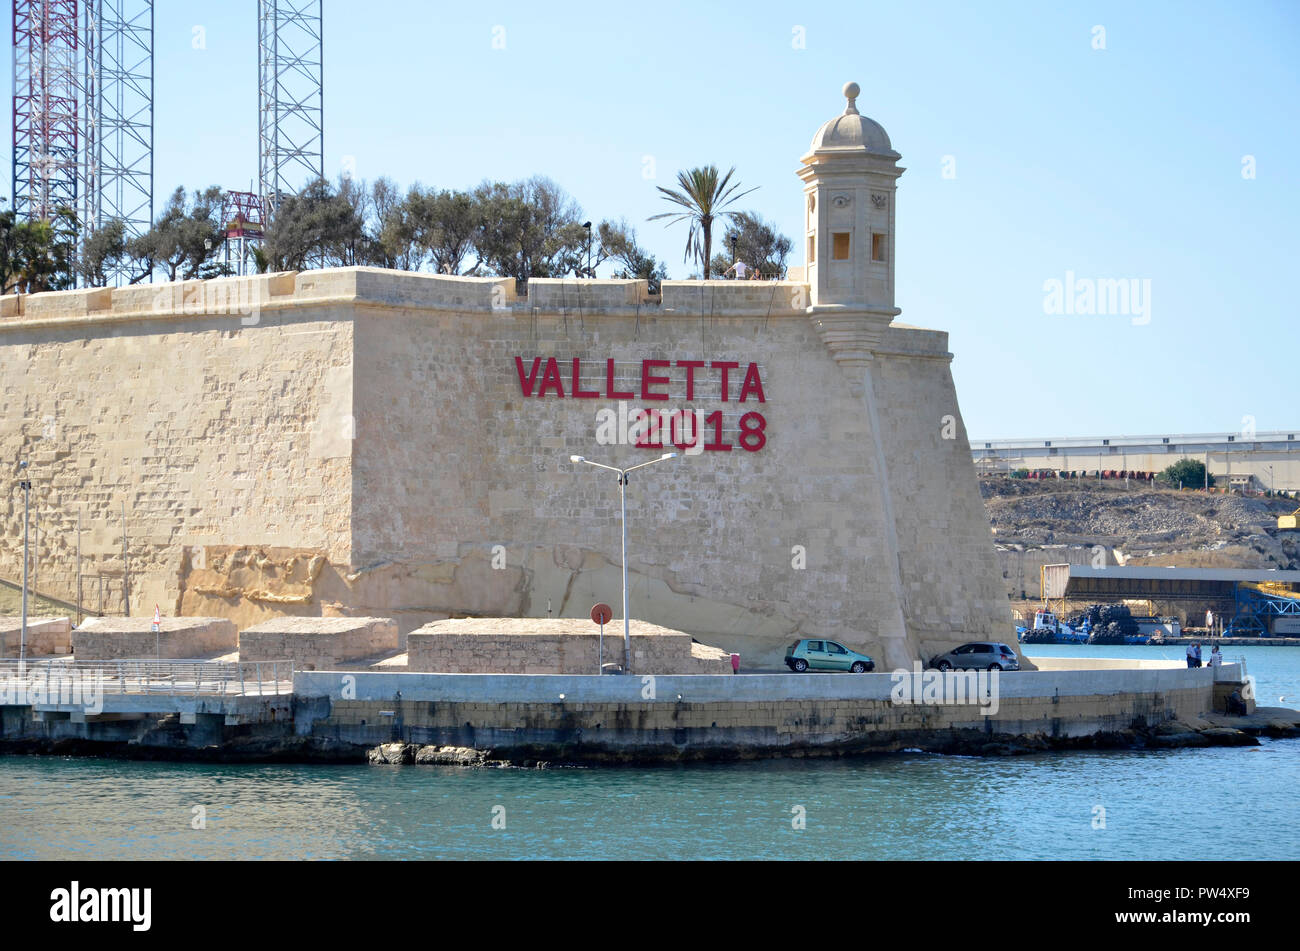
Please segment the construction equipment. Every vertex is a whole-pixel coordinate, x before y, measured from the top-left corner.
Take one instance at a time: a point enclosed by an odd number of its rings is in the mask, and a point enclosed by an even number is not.
[[[1277,526],[1279,530],[1296,530],[1298,518],[1300,518],[1300,509],[1288,515],[1282,515],[1278,517]]]
[[[1224,636],[1266,636],[1285,633],[1300,620],[1300,593],[1283,584],[1239,582],[1235,586],[1235,615],[1224,630]]]

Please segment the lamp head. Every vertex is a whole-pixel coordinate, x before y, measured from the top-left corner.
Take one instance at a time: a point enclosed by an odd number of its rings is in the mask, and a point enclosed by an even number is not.
[[[570,455],[570,462],[575,463],[581,463],[585,461],[584,457],[577,455]]]
[[[660,458],[662,460],[669,460],[677,457],[678,453],[676,452],[664,453]]]

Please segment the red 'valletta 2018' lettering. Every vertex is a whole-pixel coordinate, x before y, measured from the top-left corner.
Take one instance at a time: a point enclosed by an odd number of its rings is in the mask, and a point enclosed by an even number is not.
[[[731,372],[742,367],[737,361],[668,360],[644,359],[641,363],[639,397],[645,401],[667,401],[671,396],[664,390],[678,380],[685,382],[685,400],[694,401],[698,370],[713,370],[719,385],[719,397],[722,402],[732,402],[734,378]],[[602,395],[599,389],[582,389],[583,367],[581,358],[572,358],[569,392],[565,391],[558,362],[555,357],[533,357],[531,366],[526,369],[523,356],[515,356],[515,363],[522,396],[529,398],[542,398],[546,397],[592,399]],[[741,403],[753,400],[764,404],[766,400],[760,371],[757,363],[749,362],[735,401]],[[615,361],[610,357],[606,362],[604,397],[610,400],[628,400],[637,398],[637,393],[630,390],[618,390],[615,386]],[[682,372],[676,374],[656,372],[675,368]]]

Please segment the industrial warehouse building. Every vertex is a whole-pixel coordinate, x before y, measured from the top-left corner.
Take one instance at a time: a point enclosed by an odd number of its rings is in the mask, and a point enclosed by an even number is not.
[[[1300,636],[1300,571],[1272,569],[1182,568],[1177,567],[1053,564],[1042,568],[1043,600],[1065,613],[1068,607],[1081,607],[1093,603],[1145,602],[1154,614],[1177,616],[1185,626],[1199,627],[1209,611],[1216,630],[1236,636]]]
[[[893,668],[972,639],[1007,636],[1010,615],[955,393],[946,333],[900,324],[894,297],[897,180],[904,170],[882,127],[858,113],[852,84],[844,112],[821,126],[801,164],[808,264],[786,282],[666,281],[658,294],[637,280],[515,280],[416,274],[356,268],[7,297],[0,304],[0,453],[12,464],[30,458],[41,590],[70,601],[78,590],[107,591],[105,612],[163,613],[232,619],[240,629],[283,614],[395,618],[403,635],[432,620],[462,616],[584,617],[596,601],[620,604],[620,495],[614,477],[568,461],[573,454],[624,467],[676,449],[682,455],[632,475],[627,492],[632,615],[760,662],[775,662],[793,637],[827,634]],[[0,577],[21,576],[22,494],[11,494],[1,522]]]
[[[1254,432],[1248,427],[1239,433],[1032,439],[974,440],[971,445],[972,457],[980,474],[1005,474],[1021,469],[1069,473],[1159,473],[1183,457],[1203,462],[1219,487],[1258,491],[1300,491],[1300,431]]]

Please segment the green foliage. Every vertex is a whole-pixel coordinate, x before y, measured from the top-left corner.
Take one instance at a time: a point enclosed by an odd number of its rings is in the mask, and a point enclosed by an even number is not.
[[[647,280],[651,293],[658,293],[662,281],[667,278],[667,267],[640,247],[636,239],[636,233],[623,219],[616,223],[602,222],[598,228],[599,244],[603,256],[623,265],[623,271],[629,279]]]
[[[102,287],[108,284],[107,273],[127,263],[131,258],[128,248],[125,223],[119,219],[113,219],[95,231],[88,233],[82,243],[78,272],[90,286]]]
[[[216,260],[224,239],[223,224],[220,220],[224,190],[214,185],[187,197],[184,188],[176,188],[150,231],[127,243],[127,251],[140,275],[133,283],[146,277],[156,268],[165,273],[169,281],[210,278],[229,271]]]
[[[728,207],[755,189],[737,193],[740,183],[731,183],[735,167],[722,176],[715,164],[678,172],[679,189],[675,190],[657,186],[663,199],[679,206],[681,210],[651,216],[648,220],[670,219],[668,225],[686,221],[689,226],[683,259],[684,263],[693,259],[703,267],[703,279],[709,280],[712,266],[712,230],[716,219],[735,220],[741,213]]]
[[[778,232],[755,213],[741,212],[727,225],[723,238],[723,253],[714,256],[711,270],[723,275],[736,261],[740,261],[759,271],[764,278],[785,278],[787,271],[787,259],[792,247],[791,240]],[[733,238],[735,250],[732,256]]]
[[[5,293],[34,293],[44,291],[67,289],[75,285],[74,269],[77,224],[75,215],[70,209],[59,209],[52,220],[18,221],[12,209],[0,215],[0,275]]]
[[[587,222],[579,204],[552,180],[539,176],[511,183],[487,180],[470,191],[425,188],[418,183],[403,194],[394,181],[382,177],[369,185],[346,176],[333,183],[318,179],[282,201],[267,225],[263,243],[251,251],[258,272],[358,265],[437,273],[510,276],[522,282],[535,277],[595,276],[601,264],[612,263],[615,275],[647,281],[654,293],[668,276],[668,267],[639,245],[635,231],[624,219]],[[112,220],[91,231],[80,227],[71,211],[60,211],[51,222],[20,222],[12,211],[0,211],[0,290],[30,292],[74,287],[77,279],[98,287],[122,272],[132,284],[157,275],[168,281],[202,279],[232,273],[220,259],[229,223],[222,220],[225,193],[217,185],[191,192],[177,187],[145,234],[132,237],[125,222]],[[784,275],[790,243],[755,214],[736,211],[729,207],[746,193],[733,180],[734,168],[724,174],[710,166],[679,173],[680,191],[659,190],[681,210],[657,217],[690,222],[686,257],[693,251],[708,277],[713,224],[727,221],[726,237],[736,236],[738,249],[764,272]]]
[[[536,177],[512,184],[485,182],[474,191],[473,197],[478,207],[479,223],[474,242],[478,260],[471,274],[485,269],[501,276],[512,276],[521,281],[534,277],[555,278],[585,270],[588,233],[582,224],[581,209],[558,185],[546,178]]]
[[[1193,488],[1206,486],[1206,469],[1203,462],[1192,459],[1184,458],[1171,465],[1158,475],[1157,479],[1162,482],[1176,487],[1180,485]],[[1208,485],[1212,488],[1215,484],[1215,478],[1211,475],[1208,480]]]
[[[371,250],[363,225],[365,209],[364,192],[345,177],[337,189],[323,179],[313,181],[297,195],[283,198],[266,232],[264,250],[269,269],[277,271],[304,270],[311,266],[327,267],[352,265],[363,262]]]

